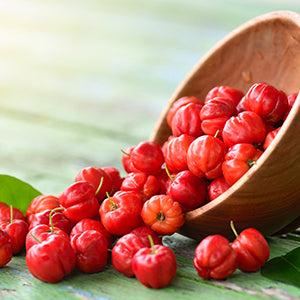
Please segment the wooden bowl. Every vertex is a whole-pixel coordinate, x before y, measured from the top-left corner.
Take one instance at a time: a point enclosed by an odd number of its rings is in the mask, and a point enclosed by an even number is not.
[[[230,227],[230,220],[234,221],[235,227],[239,231],[248,227],[254,227],[266,235],[272,235],[297,228],[300,224],[300,96],[298,96],[294,106],[276,138],[253,167],[227,191],[213,201],[185,214],[186,221],[179,233],[198,240],[210,234],[221,234],[230,239],[234,237]],[[279,11],[269,13],[253,19],[239,27],[222,40],[205,55],[179,86],[169,101],[161,115],[149,139],[163,144],[171,134],[171,130],[168,126],[166,120],[167,113],[174,101],[183,96],[195,96],[203,100],[209,90],[216,86],[225,85],[242,90],[244,94],[252,84],[260,82],[268,83],[289,94],[299,91],[300,85],[300,15],[290,11]]]

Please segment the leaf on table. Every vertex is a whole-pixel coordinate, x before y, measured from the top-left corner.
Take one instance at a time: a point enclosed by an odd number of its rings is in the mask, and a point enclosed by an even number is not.
[[[268,261],[265,265],[261,270],[262,275],[272,280],[278,281],[300,287],[300,247],[299,247],[289,252],[284,256],[276,257]]]
[[[296,232],[291,232],[285,235],[285,238],[290,240],[299,241],[300,243],[300,231],[294,231]]]
[[[29,184],[21,180],[9,175],[0,174],[0,202],[4,202],[7,204],[17,208],[21,210],[25,215],[27,207],[31,202],[31,200],[42,193],[34,188]]]

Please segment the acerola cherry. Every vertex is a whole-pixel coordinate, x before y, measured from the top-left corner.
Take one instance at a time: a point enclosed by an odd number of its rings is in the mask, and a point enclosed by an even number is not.
[[[138,227],[132,230],[130,233],[134,234],[140,238],[146,247],[150,247],[151,246],[149,238],[149,234],[150,235],[155,245],[156,244],[162,244],[162,238],[157,235],[157,233],[150,228],[146,226],[140,226],[142,227]]]
[[[235,106],[237,106],[242,98],[243,98],[244,94],[242,91],[234,88],[231,88],[227,86],[219,86],[212,88],[207,94],[205,99],[205,103],[216,97],[225,97],[230,99],[234,102]]]
[[[268,243],[264,237],[259,231],[254,228],[248,228],[244,230],[238,235],[234,228],[233,222],[231,222],[231,226],[237,238],[232,242],[232,247],[237,254],[238,268],[243,271],[248,272],[253,272],[257,271],[264,266],[269,257],[270,252]]]
[[[167,122],[170,128],[172,127],[172,122],[173,118],[177,111],[179,109],[184,106],[188,104],[193,103],[203,106],[204,105],[203,101],[193,96],[187,96],[180,98],[173,103],[167,114]]]
[[[53,226],[53,222],[52,224],[50,221],[51,225],[41,224],[34,227],[30,230],[26,236],[25,243],[25,247],[27,252],[32,246],[44,241],[48,239],[50,235],[58,235],[63,237],[69,240],[69,237],[67,233],[59,228]],[[51,214],[50,217],[51,219]]]
[[[139,170],[134,167],[132,163],[131,156],[131,154],[135,146],[133,146],[128,148],[124,151],[123,149],[122,152],[122,158],[121,156],[122,163],[124,170],[128,173],[139,171]]]
[[[4,266],[9,262],[11,261],[13,254],[12,250],[12,246],[11,241],[9,235],[5,230],[0,228],[0,267]]]
[[[145,202],[141,212],[141,216],[145,224],[157,233],[160,234],[170,235],[178,231],[184,223],[184,217],[179,202],[175,201],[170,197],[166,195],[155,195]]]
[[[26,219],[28,224],[30,225],[32,219],[34,215],[34,214],[42,212],[45,210],[49,209],[51,210],[56,208],[60,206],[58,197],[51,195],[40,195],[36,197],[35,197],[28,206],[26,212]]]
[[[110,193],[111,196],[116,192],[120,190],[120,185],[121,187],[122,182],[124,179],[125,178],[121,177],[120,172],[117,168],[113,167],[109,166],[111,167],[103,167],[102,170],[103,170],[111,177],[113,185],[112,190]]]
[[[104,200],[101,205],[99,211],[102,223],[106,230],[113,235],[121,236],[128,233],[133,229],[141,225],[141,217],[140,215],[142,206],[142,202],[139,196],[134,192],[124,191],[120,191],[115,193],[113,197],[109,197]]]
[[[166,287],[174,278],[176,274],[177,266],[176,258],[174,252],[169,248],[165,246],[161,245],[154,245],[150,237],[151,247],[147,248],[147,247],[140,249],[133,257],[132,262],[132,266],[134,273],[136,277],[144,286],[157,289]]]
[[[171,180],[167,173],[165,167],[165,163],[162,168],[162,170],[159,174],[154,177],[156,177],[158,181],[160,186],[159,190],[157,194],[166,194],[168,187],[171,182]]]
[[[231,185],[229,184],[223,176],[222,176],[213,180],[208,187],[208,200],[211,201],[215,199],[229,189]]]
[[[205,238],[200,242],[196,248],[195,252],[195,256],[193,261],[195,269],[197,270],[199,276],[205,279],[209,279],[212,278],[217,280],[221,280],[226,278],[235,272],[237,268],[238,264],[237,259],[237,255],[231,246],[229,241],[225,237],[218,235],[210,235]]]
[[[190,103],[178,109],[172,120],[172,128],[171,126],[173,136],[179,136],[183,134],[187,134],[187,135],[195,137],[195,138],[203,134],[203,132],[201,126],[200,112],[202,108],[203,105],[192,103]]]
[[[263,146],[263,149],[266,150],[277,135],[279,131],[281,128],[281,126],[279,126],[279,127],[267,133]]]
[[[84,218],[92,218],[96,216],[98,212],[99,206],[99,201],[95,196],[96,190],[93,185],[86,181],[76,181],[76,182],[67,187],[64,192],[60,195],[59,202],[60,200],[60,205],[64,208],[63,212],[68,219],[75,222],[79,221]]]
[[[96,197],[99,201],[100,203],[106,196],[106,192],[111,193],[113,189],[113,183],[111,178],[103,169],[96,167],[86,167],[88,168],[81,169],[75,178],[75,182],[80,181],[86,181],[90,183],[95,189],[95,191],[97,191],[95,195]]]
[[[112,263],[114,268],[119,272],[123,274],[128,277],[135,276],[132,267],[132,259],[135,253],[140,249],[146,247],[150,247],[149,235],[151,237],[154,244],[162,244],[162,240],[157,236],[155,232],[148,227],[142,226],[134,229],[129,233],[119,238],[116,243],[112,250]]]
[[[254,83],[249,89],[244,98],[243,103],[245,110],[252,111],[258,114],[265,122],[269,124],[273,124],[283,119],[284,116],[288,108],[288,102],[286,94],[282,91],[278,90],[274,87],[270,85],[263,83]]]
[[[162,166],[164,162],[164,156],[161,148],[159,144],[155,142],[143,141],[136,145],[132,151],[130,156],[133,167],[140,171],[145,173],[154,175],[160,172]]]
[[[295,92],[297,93],[290,94],[287,98],[288,102],[288,107],[285,114],[283,119],[285,120],[289,114],[298,96],[299,92]]]
[[[147,200],[153,196],[158,192],[160,188],[160,184],[156,177],[153,175],[147,175],[146,173],[142,172],[132,172],[127,175],[124,179],[120,188],[121,191],[129,191],[136,192],[139,196],[141,199],[143,203]]]
[[[165,162],[167,167],[170,172],[176,172],[183,171],[188,169],[187,162],[187,152],[190,145],[195,139],[194,137],[189,136],[185,134],[183,134],[178,137],[174,137],[168,141],[168,142],[165,146]]]
[[[58,210],[52,213],[52,218],[53,226],[59,228],[64,231],[68,234],[70,233],[73,223],[63,214],[62,210]],[[41,224],[45,224],[50,226],[50,214],[52,211],[51,209],[47,209],[43,211],[35,214],[34,214],[30,224],[29,226],[29,230],[33,229],[32,228]]]
[[[195,175],[199,177],[203,177],[204,176],[208,179],[213,179],[221,176],[222,172],[221,168],[224,157],[227,150],[227,146],[218,138],[208,135],[203,135],[194,140],[191,144],[188,150],[187,155],[187,162],[189,170]]]
[[[0,206],[0,219],[2,220],[11,221],[11,212],[13,215],[13,220],[19,219],[25,221],[25,217],[21,210],[15,207],[12,208],[12,213],[10,206],[6,205],[8,206],[1,205],[3,206]]]
[[[136,235],[132,233],[127,233],[118,239],[112,250],[111,256],[112,262],[114,269],[128,277],[135,276],[132,268],[132,259],[134,255],[137,251],[145,246],[142,240]]]
[[[260,116],[254,112],[250,111],[245,111],[240,113],[236,116],[231,117],[225,124],[224,129],[223,127],[222,137],[225,144],[230,147],[234,145],[239,143],[260,144],[264,141],[266,134],[266,126],[264,122]]]
[[[172,183],[170,183],[167,193],[172,199],[179,202],[183,212],[189,211],[201,206],[205,203],[207,194],[207,183],[201,178],[195,175],[189,170],[179,172],[172,180]]]
[[[76,254],[76,264],[78,268],[82,271],[86,273],[95,273],[103,270],[107,264],[108,254],[108,245],[106,237],[98,231],[94,230],[88,230],[74,235],[71,240],[71,245],[74,250]]]
[[[17,254],[23,249],[25,245],[25,241],[28,230],[28,224],[24,220],[16,219],[13,218],[13,208],[12,206],[10,207],[11,213],[11,217],[10,221],[4,220],[0,220],[0,227],[5,230],[8,234],[10,238],[12,249],[13,256]]]
[[[70,234],[70,239],[72,239],[76,234],[80,234],[88,230],[95,230],[99,232],[105,236],[108,244],[107,247],[110,248],[112,244],[112,237],[109,232],[105,229],[100,221],[88,218],[84,218],[78,222],[73,226],[71,231]]]
[[[202,131],[207,135],[213,135],[211,136],[221,135],[224,126],[226,122],[231,116],[236,115],[236,107],[234,102],[230,98],[220,97],[216,97],[209,100],[202,108],[200,112],[201,124]]]
[[[229,149],[225,156],[224,162],[222,164],[222,169],[223,175],[227,182],[232,185],[239,179],[256,163],[259,158],[264,152],[256,148],[252,144],[242,143],[240,144],[236,144]]]
[[[69,239],[60,235],[52,234],[47,236],[47,238],[43,240],[39,240],[36,236],[37,242],[33,245],[27,250],[25,259],[28,269],[33,276],[42,281],[47,282],[54,283],[60,281],[65,275],[69,273],[75,268],[76,262],[76,258],[75,253],[70,243]],[[38,226],[44,226],[43,224]]]

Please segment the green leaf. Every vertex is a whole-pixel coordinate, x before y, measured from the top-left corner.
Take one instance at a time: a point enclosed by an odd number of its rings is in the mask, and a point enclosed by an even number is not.
[[[262,275],[272,280],[278,281],[300,287],[300,247],[299,247],[289,252],[284,256],[276,257],[268,261],[265,265],[261,270]]]
[[[25,214],[28,206],[31,202],[31,200],[42,193],[34,188],[29,184],[23,181],[12,176],[0,174],[0,202],[4,202],[8,204],[21,210]]]
[[[300,243],[300,232],[298,231],[294,232],[292,232],[285,235],[285,238],[290,240],[299,241]]]

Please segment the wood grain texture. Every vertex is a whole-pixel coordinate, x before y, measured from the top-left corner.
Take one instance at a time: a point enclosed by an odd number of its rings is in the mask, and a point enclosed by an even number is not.
[[[178,88],[166,107],[152,134],[151,139],[160,143],[166,141],[170,133],[166,120],[166,113],[174,101],[183,96],[197,96],[202,100],[210,89],[219,85],[225,85],[239,89],[245,92],[253,83],[264,82],[283,90],[288,94],[298,92],[300,85],[300,15],[296,13],[287,11],[281,11],[260,16],[244,24],[236,29],[221,41],[204,57],[199,62]],[[266,150],[257,164],[244,176],[227,191],[215,200],[186,214],[186,221],[180,233],[199,240],[209,234],[221,233],[229,238],[234,238],[229,225],[230,220],[234,220],[237,228],[241,230],[247,227],[256,227],[267,235],[274,234],[299,217],[300,213],[300,183],[299,179],[300,171],[300,144],[299,139],[295,138],[300,129],[300,95],[291,114],[284,124],[274,143]],[[245,73],[250,75],[245,78]]]

